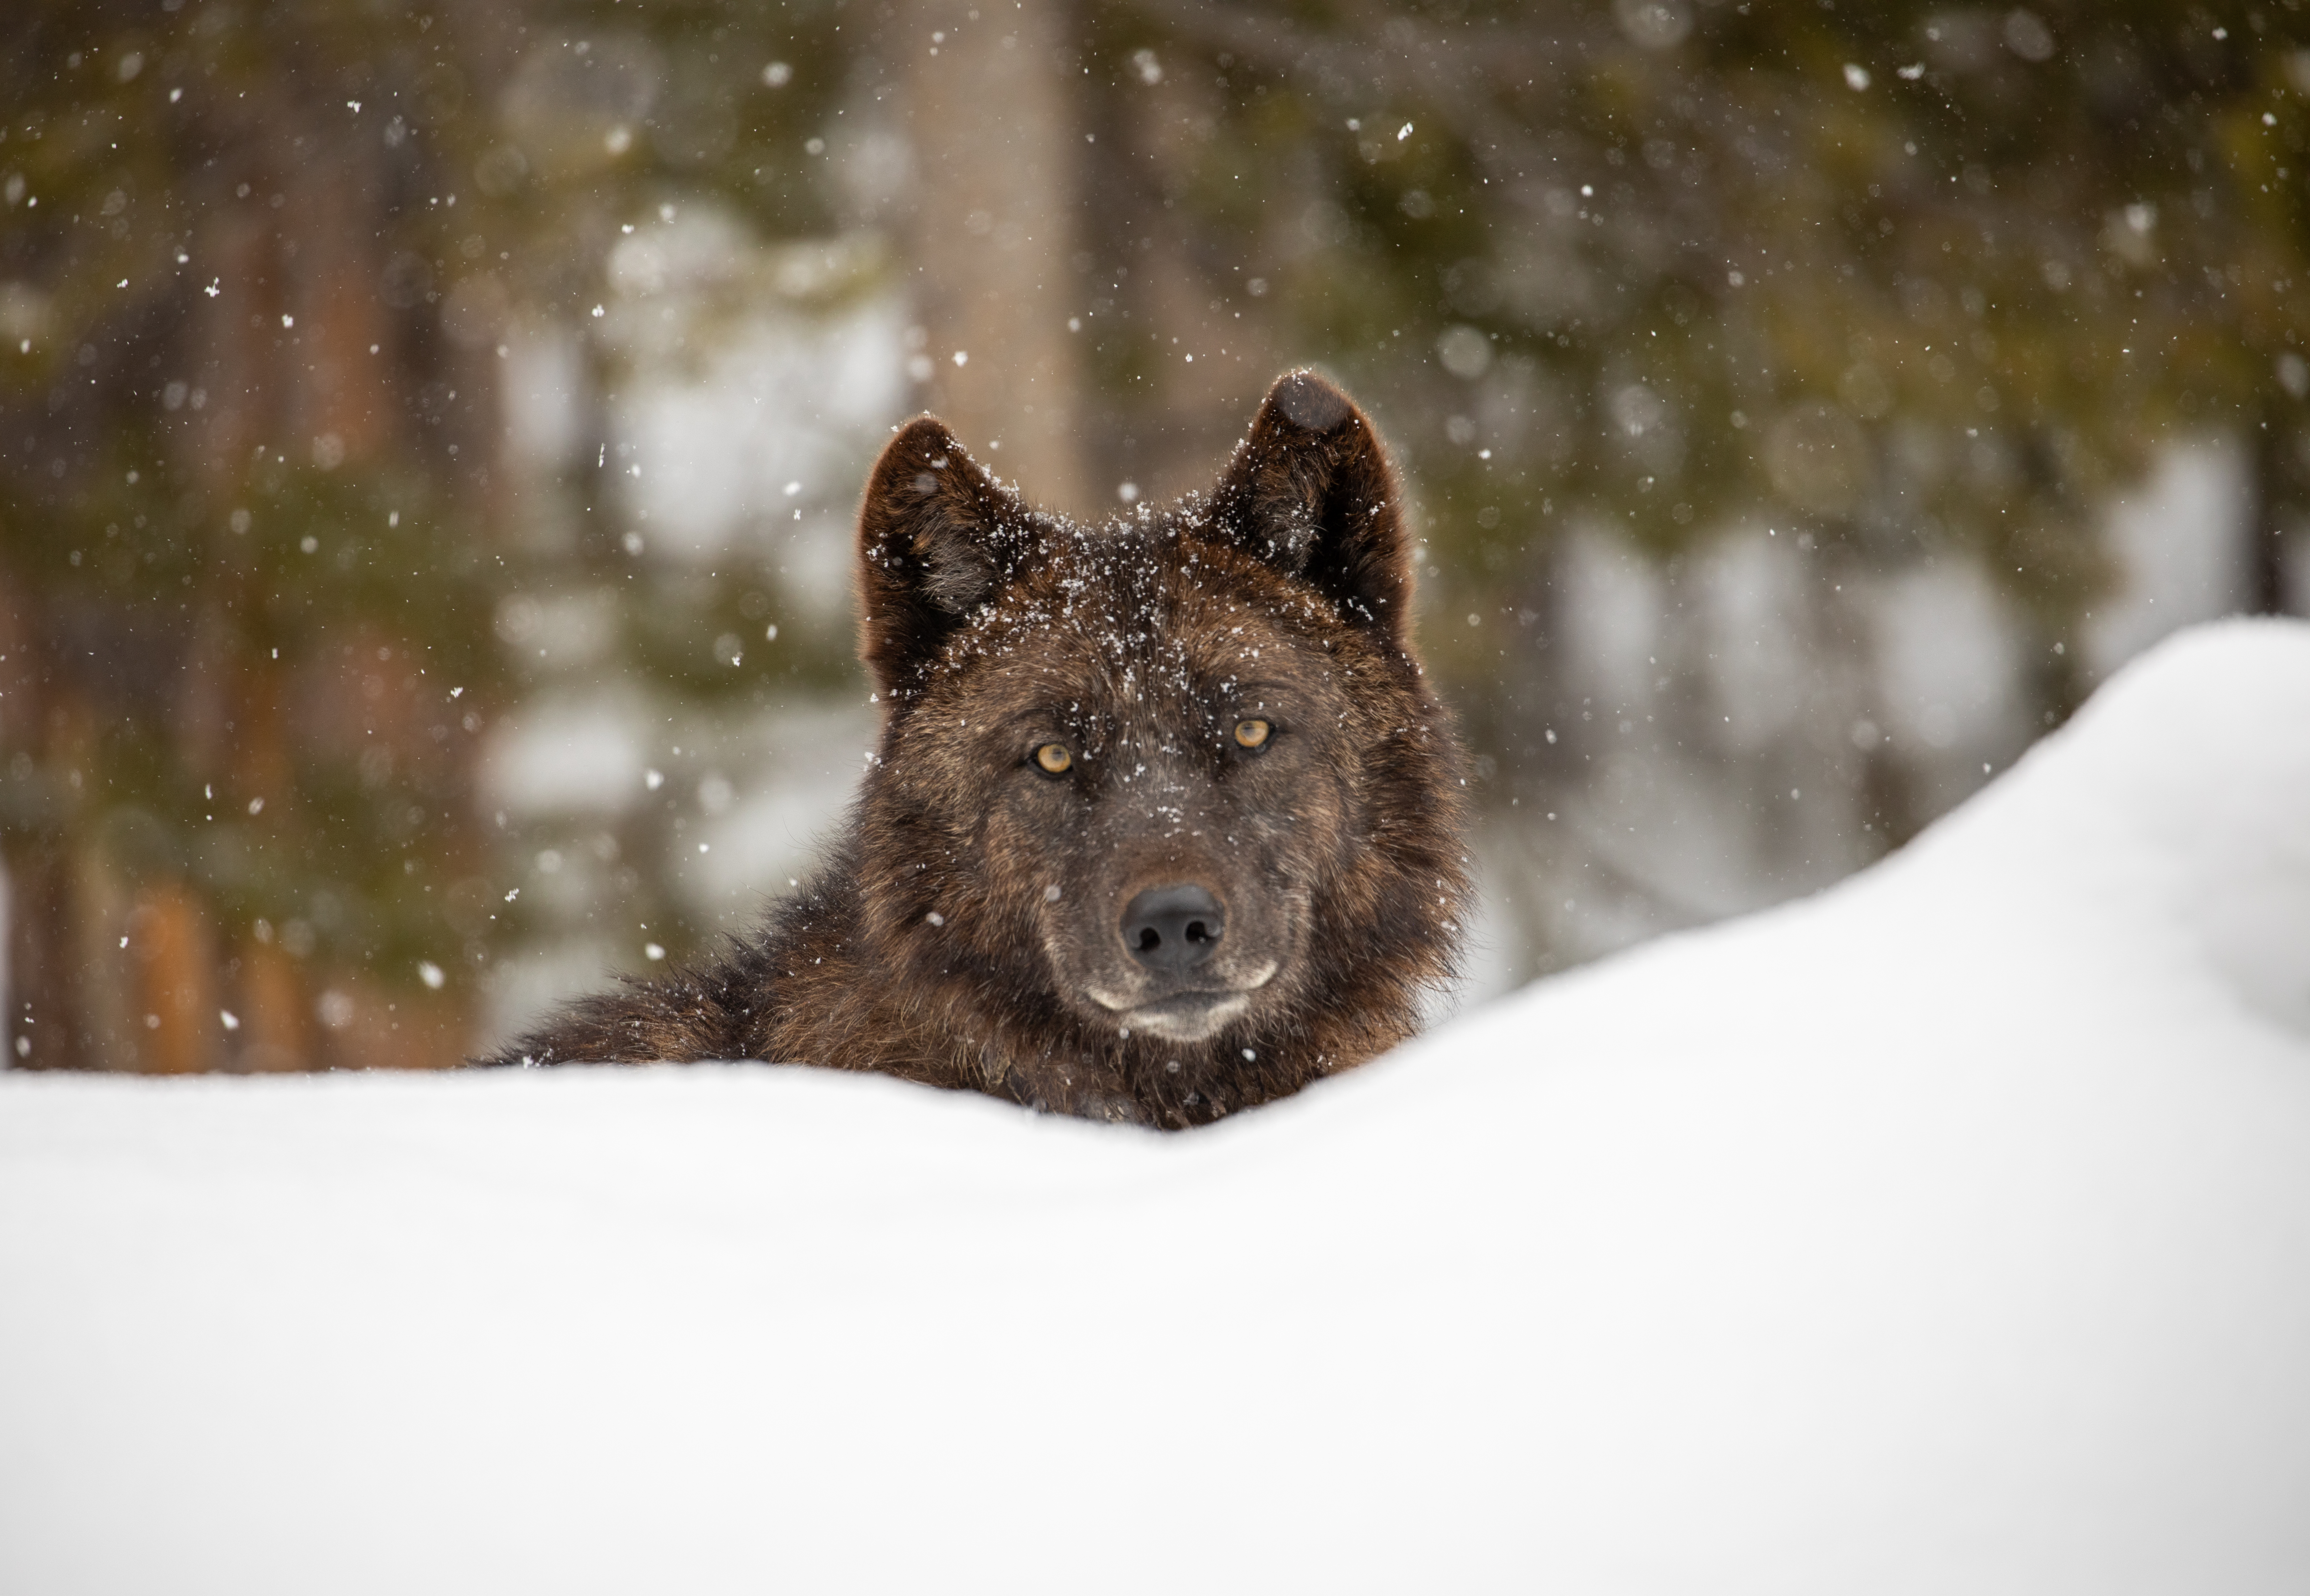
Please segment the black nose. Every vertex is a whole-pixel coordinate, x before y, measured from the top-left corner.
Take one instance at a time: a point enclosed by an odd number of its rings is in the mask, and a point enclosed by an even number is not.
[[[1199,885],[1176,884],[1147,889],[1133,897],[1124,914],[1121,929],[1124,940],[1133,957],[1151,970],[1170,974],[1194,968],[1207,959],[1224,933],[1224,911],[1213,895]]]

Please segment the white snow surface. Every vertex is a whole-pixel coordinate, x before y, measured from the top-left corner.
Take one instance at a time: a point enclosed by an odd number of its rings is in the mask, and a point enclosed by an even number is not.
[[[1046,1118],[877,1079],[764,1066],[188,1081],[0,1077],[0,1589],[18,1592],[1568,1591],[1584,1592],[2298,1592],[2310,1587],[2310,625],[2236,621],[2182,635],[2120,675],[2067,727],[1899,855],[1819,897],[1550,979],[1293,1101],[1176,1138]]]

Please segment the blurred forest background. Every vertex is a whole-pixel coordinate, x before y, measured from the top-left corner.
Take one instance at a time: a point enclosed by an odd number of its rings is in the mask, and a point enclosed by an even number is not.
[[[1480,755],[1484,923],[1472,993],[1824,885],[1898,845],[2058,724],[2113,667],[2178,624],[2235,611],[2310,610],[2310,20],[2299,1],[2036,0],[2027,9],[1849,0],[1189,4],[1176,0],[15,0],[0,23],[0,837],[4,837],[7,1060],[15,1065],[178,1071],[447,1064],[609,968],[644,970],[748,924],[838,814],[874,729],[850,646],[849,520],[864,469],[894,421],[930,407],[1029,497],[1088,517],[1207,483],[1278,371],[1319,361],[1368,403],[1399,451],[1421,508],[1424,645]]]

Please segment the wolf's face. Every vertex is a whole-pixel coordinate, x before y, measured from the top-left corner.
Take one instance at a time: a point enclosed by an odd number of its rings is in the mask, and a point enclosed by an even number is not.
[[[952,667],[933,680],[912,714],[897,765],[937,770],[941,790],[914,795],[967,876],[958,872],[940,899],[944,932],[991,912],[1003,922],[1000,932],[1046,960],[1054,993],[1087,1022],[1178,1041],[1201,1041],[1257,1008],[1289,1002],[1305,985],[1310,905],[1349,865],[1359,802],[1347,672],[1377,669],[1366,650],[1338,636],[1337,618],[1242,554],[1196,533],[1192,517],[1177,515],[1056,540],[1034,574],[1012,585],[954,643]]]
[[[1094,529],[1031,514],[976,469],[935,421],[915,422],[892,442],[871,482],[863,525],[865,653],[891,706],[880,759],[864,800],[866,923],[942,1001],[994,1013],[1038,1012],[1090,1038],[1139,1039],[1152,1054],[1214,1053],[1310,1007],[1378,958],[1452,940],[1449,892],[1412,887],[1388,832],[1436,834],[1438,804],[1457,811],[1453,746],[1407,649],[1409,574],[1395,481],[1366,420],[1335,390],[1304,374],[1281,383],[1212,495]]]

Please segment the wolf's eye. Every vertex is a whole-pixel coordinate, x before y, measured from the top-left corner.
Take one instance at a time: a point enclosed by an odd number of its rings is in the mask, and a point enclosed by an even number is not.
[[[1055,742],[1038,746],[1034,751],[1034,759],[1042,770],[1052,775],[1064,774],[1070,769],[1073,761],[1071,750],[1064,745]]]
[[[1253,718],[1241,721],[1235,726],[1233,734],[1235,742],[1245,749],[1258,749],[1265,744],[1272,733],[1271,724],[1263,719]]]

